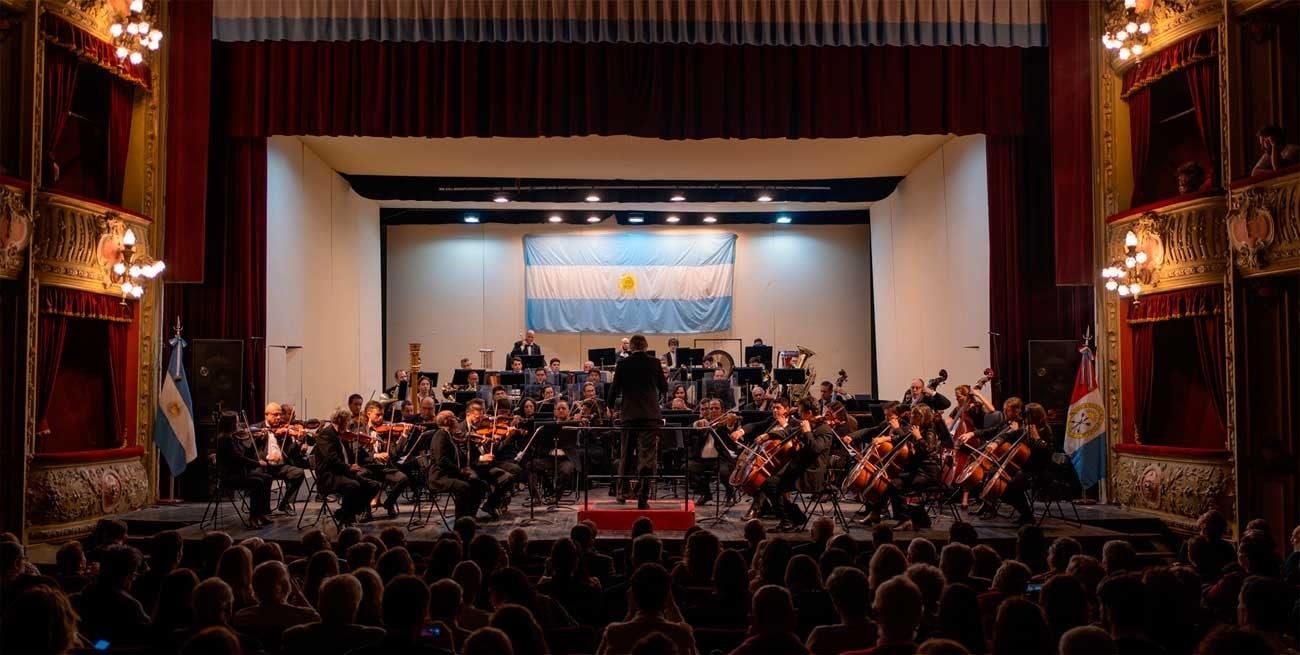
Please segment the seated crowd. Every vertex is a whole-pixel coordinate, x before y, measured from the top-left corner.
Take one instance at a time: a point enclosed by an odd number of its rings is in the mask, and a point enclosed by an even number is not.
[[[3,632],[0,653],[53,653],[102,651],[209,653],[449,653],[468,655],[773,653],[856,654],[1060,653],[1064,655],[1151,653],[1241,654],[1294,653],[1300,614],[1300,526],[1292,533],[1289,547],[1275,543],[1263,522],[1252,521],[1234,546],[1222,515],[1209,513],[1172,563],[1140,556],[1128,541],[1108,541],[1097,558],[1068,536],[1049,540],[1033,525],[1020,530],[1012,559],[979,542],[971,524],[956,523],[942,549],[924,538],[896,543],[889,527],[877,526],[867,540],[838,532],[829,518],[816,520],[806,543],[767,536],[758,521],[745,525],[745,546],[733,550],[704,528],[688,531],[680,554],[670,554],[648,519],[639,520],[627,547],[601,553],[593,524],[579,522],[542,557],[529,548],[528,532],[515,528],[504,544],[464,517],[422,556],[414,553],[397,527],[372,536],[348,527],[331,543],[319,529],[304,532],[288,558],[277,543],[250,538],[236,544],[226,533],[213,532],[188,547],[174,530],[141,541],[147,553],[127,544],[126,525],[106,519],[87,545],[72,541],[59,548],[56,566],[44,573],[33,566],[12,534],[0,541],[3,576]]]

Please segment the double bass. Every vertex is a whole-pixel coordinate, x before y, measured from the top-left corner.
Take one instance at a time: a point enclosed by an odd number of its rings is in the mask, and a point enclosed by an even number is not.
[[[956,444],[943,455],[943,484],[951,486],[959,472],[965,469],[970,460],[971,448],[978,448],[980,444],[976,440],[975,443]],[[960,435],[976,431],[976,427],[968,414],[973,398],[973,393],[968,393],[963,402],[949,415],[954,418],[948,426],[950,435]],[[982,390],[985,385],[995,377],[992,368],[985,368],[983,376],[972,386],[972,392]]]

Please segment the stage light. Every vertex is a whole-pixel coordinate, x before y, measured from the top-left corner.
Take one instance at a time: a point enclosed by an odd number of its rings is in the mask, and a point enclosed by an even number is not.
[[[643,223],[644,218],[640,216],[632,216],[628,218],[628,222],[638,224]]]
[[[593,191],[588,194],[585,198],[585,202],[600,202],[601,199],[599,195]]]
[[[772,202],[772,195],[765,193],[758,195],[757,200],[759,202]]]
[[[493,202],[500,203],[506,203],[510,201],[510,198],[505,194],[498,194],[493,197]]]
[[[671,223],[678,223],[681,219],[677,216],[673,215],[666,217],[666,222]]]
[[[469,224],[479,223],[480,219],[475,215],[466,215],[463,219],[465,223],[471,223]]]
[[[712,216],[706,216],[703,218],[703,222],[708,224],[712,224],[717,222],[716,217]]]
[[[547,218],[550,223],[559,223],[563,221],[562,217],[558,215],[552,215]]]
[[[601,217],[593,215],[586,218],[588,223],[597,223],[601,221]]]
[[[685,196],[679,192],[674,192],[674,194],[670,197],[670,201],[675,202],[682,202],[686,200]]]
[[[776,219],[776,223],[781,224],[788,224],[792,222],[791,217],[785,215],[781,215]]]

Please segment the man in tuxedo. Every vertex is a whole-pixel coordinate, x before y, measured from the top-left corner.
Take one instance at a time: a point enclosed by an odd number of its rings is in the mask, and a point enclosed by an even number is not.
[[[741,411],[771,411],[771,399],[768,398],[766,389],[758,385],[754,385],[751,389],[751,402],[742,405]]]
[[[365,477],[367,470],[364,465],[369,456],[360,456],[365,450],[354,450],[352,444],[342,442],[341,435],[347,431],[353,416],[349,409],[337,409],[330,415],[330,422],[317,432],[314,454],[316,467],[315,472],[318,488],[321,494],[337,493],[343,497],[341,506],[334,514],[335,521],[342,525],[349,525],[355,522],[357,515],[365,511],[370,501],[383,489],[380,484]]]
[[[925,404],[936,412],[940,412],[951,407],[951,401],[947,397],[926,385],[920,378],[916,378],[911,381],[910,385],[901,402],[906,405]]]
[[[510,354],[511,357],[518,357],[527,355],[532,356],[540,356],[542,353],[540,346],[535,340],[535,334],[533,330],[528,330],[525,334],[524,339],[515,342]]]
[[[621,416],[623,431],[623,455],[621,459],[621,482],[625,481],[632,471],[633,453],[635,453],[638,501],[638,509],[648,509],[649,477],[656,467],[661,429],[663,422],[659,401],[661,395],[667,392],[668,384],[658,360],[647,353],[647,339],[639,334],[628,339],[629,355],[619,360],[616,366],[613,380],[607,387],[606,404],[611,407],[621,397]],[[619,500],[624,503],[628,497],[626,484],[620,484]]]
[[[669,368],[675,368],[681,364],[678,362],[676,350],[679,346],[679,341],[676,337],[668,339],[668,350],[665,354]]]

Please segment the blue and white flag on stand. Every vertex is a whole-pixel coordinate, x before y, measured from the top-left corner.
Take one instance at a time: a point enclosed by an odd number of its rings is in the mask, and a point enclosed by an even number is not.
[[[178,336],[170,341],[172,352],[168,367],[159,392],[155,419],[154,440],[172,475],[177,476],[184,472],[188,463],[197,458],[197,449],[191,397],[182,360],[182,355],[186,342]]]
[[[1101,393],[1096,381],[1094,359],[1092,349],[1085,345],[1080,348],[1081,360],[1068,412],[1064,450],[1070,457],[1078,475],[1083,489],[1088,489],[1105,477],[1107,452],[1106,427],[1106,413]]]
[[[524,237],[526,314],[528,329],[547,332],[660,333],[698,333],[730,329],[736,236],[732,234],[666,235],[636,233],[632,234],[531,236]]]

